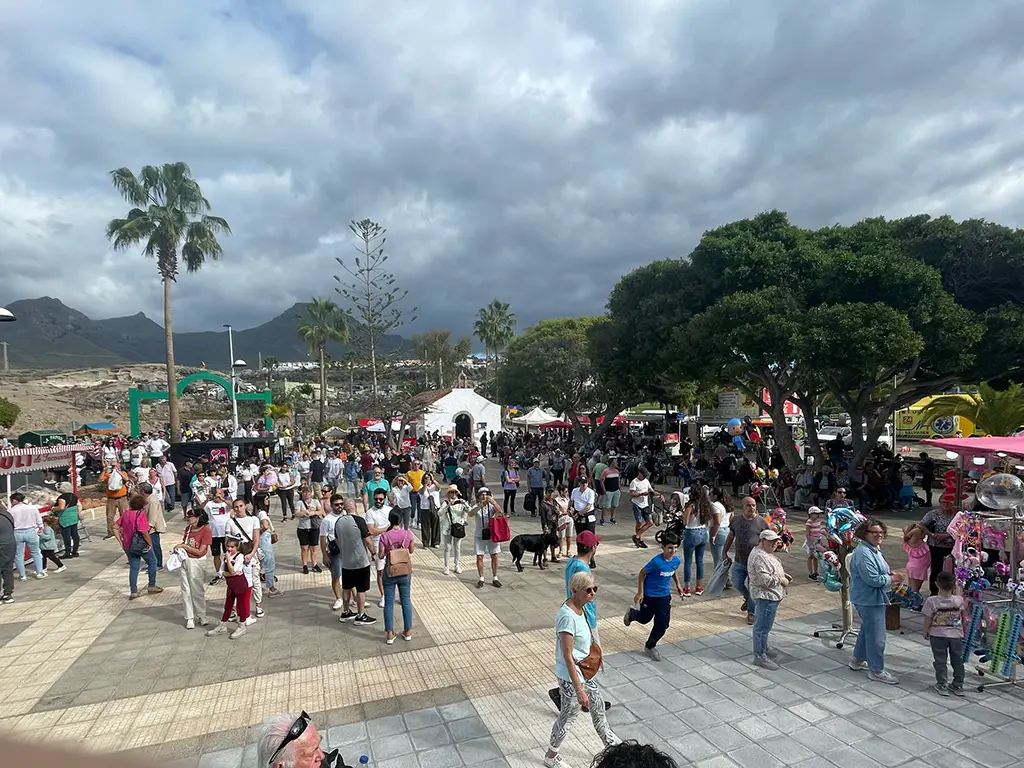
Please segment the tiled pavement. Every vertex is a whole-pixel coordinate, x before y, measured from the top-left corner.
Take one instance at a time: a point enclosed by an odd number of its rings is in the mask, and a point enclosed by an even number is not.
[[[437,552],[416,553],[414,643],[385,646],[382,624],[361,629],[336,623],[326,574],[304,576],[297,569],[297,547],[288,523],[277,549],[285,596],[266,602],[268,616],[236,643],[183,630],[175,576],[161,573],[164,595],[126,603],[126,570],[112,543],[93,540],[65,575],[18,584],[16,604],[0,610],[0,646],[5,665],[0,680],[0,727],[26,739],[73,741],[92,750],[120,750],[201,768],[238,768],[254,764],[254,726],[271,713],[304,709],[313,714],[330,746],[340,746],[350,764],[366,753],[372,766],[538,766],[555,712],[544,694],[552,681],[552,616],[561,598],[562,570],[511,572],[502,556],[503,589],[476,590],[473,557],[466,557],[462,576],[443,577]],[[603,527],[599,564],[601,632],[609,666],[600,679],[614,705],[609,716],[619,736],[658,744],[687,764],[718,767],[796,765],[845,767],[1024,765],[1024,697],[1017,691],[972,692],[966,699],[941,699],[930,692],[930,654],[917,634],[919,617],[903,615],[908,634],[890,633],[889,667],[904,677],[900,687],[878,686],[844,667],[848,652],[825,647],[810,634],[836,616],[835,596],[808,582],[794,589],[780,611],[776,643],[784,655],[782,670],[768,674],[749,665],[749,632],[732,596],[677,602],[660,665],[639,654],[646,630],[623,627],[619,617],[635,591],[635,572],[652,552],[639,553],[628,544],[629,527]],[[599,746],[589,722],[578,721],[563,751],[573,766],[587,766]],[[211,616],[223,599],[223,587],[207,590]],[[522,516],[513,520],[514,532],[533,531],[537,522]],[[786,564],[793,575],[803,574],[802,557],[795,551]]]

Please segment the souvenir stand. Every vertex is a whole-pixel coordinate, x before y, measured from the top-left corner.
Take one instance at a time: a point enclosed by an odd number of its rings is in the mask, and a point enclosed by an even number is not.
[[[979,676],[992,676],[996,681],[978,685],[978,691],[1001,686],[1019,687],[1020,645],[1024,628],[1024,483],[1018,475],[1024,466],[1024,437],[989,437],[924,440],[927,444],[946,449],[958,459],[957,487],[962,485],[965,466],[987,473],[976,488],[977,499],[988,509],[959,512],[947,530],[955,537],[954,560],[955,574],[966,598],[971,616],[964,643],[964,660],[967,664],[977,655],[976,671]]]

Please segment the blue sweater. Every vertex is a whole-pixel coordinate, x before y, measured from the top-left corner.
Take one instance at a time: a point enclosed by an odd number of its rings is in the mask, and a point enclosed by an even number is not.
[[[866,542],[861,542],[854,550],[849,560],[850,580],[850,600],[855,605],[873,606],[889,604],[888,595],[891,589],[890,569],[879,549]]]

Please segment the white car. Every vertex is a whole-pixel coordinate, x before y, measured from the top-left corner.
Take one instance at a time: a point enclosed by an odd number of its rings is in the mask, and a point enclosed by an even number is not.
[[[817,433],[819,444],[826,446],[838,437],[836,436],[841,436],[845,447],[852,447],[852,429],[848,426],[844,427],[836,426],[826,426],[819,429]],[[892,440],[892,427],[891,423],[886,423],[882,433],[877,439],[877,443],[891,450],[893,445]],[[866,432],[866,426],[863,431]]]

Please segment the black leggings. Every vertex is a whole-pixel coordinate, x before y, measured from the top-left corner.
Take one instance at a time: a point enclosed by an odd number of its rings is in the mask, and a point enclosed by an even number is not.
[[[58,557],[55,550],[40,550],[44,565],[44,571],[45,569],[45,565],[47,561],[51,561],[59,568],[63,566],[62,562]]]
[[[515,514],[515,504],[516,490],[506,490],[504,492],[503,510],[506,516],[510,514],[509,508],[511,505],[511,514]]]
[[[277,493],[281,503],[283,517],[287,518],[289,511],[293,519],[295,514],[294,495],[294,489],[290,488],[288,489],[278,489]]]
[[[938,547],[929,545],[931,560],[929,579],[929,584],[930,594],[934,596],[938,595],[938,588],[936,582],[936,575],[943,570],[945,557],[952,555],[952,548]]]
[[[80,538],[78,530],[78,523],[73,525],[61,527],[61,532],[64,545],[64,556],[70,556],[74,555],[79,552],[80,544]]]

